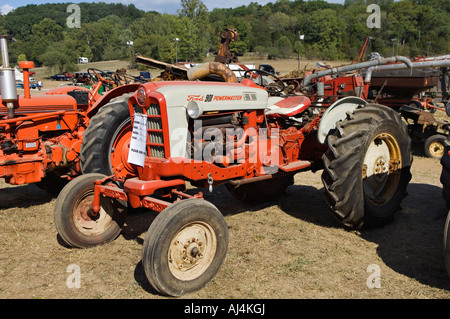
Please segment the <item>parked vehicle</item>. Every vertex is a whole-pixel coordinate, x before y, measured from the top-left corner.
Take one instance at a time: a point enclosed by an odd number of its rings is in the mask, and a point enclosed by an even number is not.
[[[126,160],[128,147],[131,136],[131,121],[128,108],[128,96],[138,88],[139,84],[115,85],[114,79],[106,76],[98,69],[88,69],[99,80],[89,89],[76,86],[65,86],[50,90],[43,94],[30,96],[30,87],[29,72],[34,66],[34,62],[23,61],[18,65],[23,71],[24,94],[18,97],[13,69],[8,67],[7,36],[0,36],[0,47],[4,65],[0,70],[1,103],[0,108],[0,178],[4,178],[7,183],[15,185],[34,183],[56,195],[68,181],[85,172],[98,172],[126,177],[129,173],[136,174]],[[99,91],[109,86],[113,87],[100,96]],[[95,133],[89,129],[90,125],[95,125]],[[101,141],[92,134],[101,134]]]
[[[60,81],[68,81],[72,80],[73,76],[72,74],[68,73],[63,73],[61,74],[56,74],[52,76],[50,76],[50,79]]]
[[[216,207],[204,199],[201,192],[186,191],[187,183],[213,191],[217,185],[224,184],[234,197],[244,201],[257,202],[277,198],[292,184],[294,174],[323,168],[322,178],[326,203],[333,215],[347,227],[355,228],[380,226],[392,219],[406,194],[406,189],[411,177],[410,170],[412,159],[407,128],[398,113],[389,107],[370,103],[359,97],[350,96],[337,100],[325,109],[318,98],[312,99],[300,94],[284,95],[284,83],[275,76],[273,81],[259,81],[254,75],[263,70],[248,70],[246,77],[239,84],[233,71],[217,61],[190,68],[187,74],[189,81],[166,81],[145,83],[127,100],[133,129],[127,161],[135,172],[133,176],[121,177],[116,174],[85,174],[68,183],[57,198],[54,211],[55,225],[61,238],[70,246],[84,248],[111,242],[119,235],[126,219],[127,208],[145,208],[159,213],[151,224],[143,245],[142,264],[148,280],[158,292],[172,296],[179,296],[202,288],[217,274],[225,258],[228,244],[228,230],[224,217]],[[208,77],[212,72],[227,83],[198,81]],[[95,133],[95,126],[89,126],[94,135],[102,136],[102,132]],[[312,76],[305,85],[313,83]]]

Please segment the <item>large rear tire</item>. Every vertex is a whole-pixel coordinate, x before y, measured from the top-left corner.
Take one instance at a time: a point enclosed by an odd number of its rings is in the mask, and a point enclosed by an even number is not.
[[[93,214],[92,207],[94,196],[94,182],[105,177],[105,175],[94,173],[89,174],[81,175],[70,182],[63,188],[56,200],[54,210],[54,217],[55,225],[59,235],[66,243],[72,247],[81,248],[86,248],[110,242],[114,240],[120,233],[125,221],[127,204],[118,200],[107,197],[101,197],[101,211],[97,214]]]
[[[382,225],[391,220],[394,214],[398,210],[403,199],[406,195],[406,188],[411,178],[410,167],[412,163],[411,144],[406,125],[402,121],[397,112],[385,106],[374,104],[368,104],[364,107],[359,108],[347,114],[347,118],[337,123],[337,128],[334,133],[327,137],[328,149],[324,156],[324,168],[322,179],[325,189],[325,199],[332,213],[345,225],[351,228],[357,229],[363,226],[373,227]]]
[[[116,177],[125,178],[138,175],[134,167],[128,163],[128,154],[132,131],[132,123],[127,102],[130,94],[126,94],[113,100],[99,109],[98,113],[91,118],[89,125],[84,134],[80,153],[81,161],[81,167],[83,174],[90,173],[101,173],[109,176],[115,174]]]
[[[213,205],[205,200],[194,198],[177,202],[168,207],[156,217],[150,226],[144,242],[142,261],[147,278],[153,287],[162,294],[173,296],[180,296],[201,289],[217,274],[226,256],[228,244],[228,230],[226,222],[219,210]]]
[[[450,277],[450,210],[449,212],[446,221],[444,231],[443,246],[444,244],[444,260],[446,269],[449,277]]]
[[[444,144],[444,150],[443,155],[440,161],[441,161],[442,170],[441,173],[440,180],[443,186],[442,190],[442,194],[443,198],[445,201],[448,209],[450,210],[450,154],[449,156],[450,148],[450,136],[444,141],[443,146]]]

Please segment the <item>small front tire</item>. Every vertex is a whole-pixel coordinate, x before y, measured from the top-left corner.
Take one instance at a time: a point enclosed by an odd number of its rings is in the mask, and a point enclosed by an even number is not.
[[[427,156],[431,158],[437,159],[441,159],[444,153],[444,142],[447,138],[443,135],[438,134],[430,136],[426,139],[424,146],[424,151]]]
[[[144,244],[142,261],[146,275],[151,285],[162,294],[177,297],[201,289],[217,274],[226,256],[228,244],[228,229],[225,220],[219,210],[212,204],[202,199],[193,198],[177,202],[168,207],[157,216],[149,228]]]

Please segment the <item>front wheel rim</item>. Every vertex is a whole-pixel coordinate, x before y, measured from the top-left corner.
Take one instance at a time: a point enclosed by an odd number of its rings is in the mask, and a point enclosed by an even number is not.
[[[444,152],[444,146],[441,142],[437,141],[435,141],[431,143],[429,147],[429,151],[432,156],[436,158],[439,158],[443,156]]]
[[[213,261],[217,248],[218,241],[214,230],[209,224],[202,222],[193,222],[183,227],[173,238],[170,244],[168,255],[168,260],[170,273],[176,278],[182,281],[186,281],[193,280],[201,276],[209,267]]]
[[[77,230],[81,233],[88,236],[94,236],[103,234],[110,227],[112,220],[111,216],[107,213],[102,206],[97,214],[92,211],[92,206],[94,199],[94,190],[85,194],[79,198],[73,209],[73,215],[74,225]]]
[[[400,179],[401,165],[401,151],[398,143],[392,135],[387,133],[381,133],[376,136],[369,145],[364,158],[363,167],[363,185],[365,197],[373,204],[377,206],[382,206],[391,200],[395,193]]]

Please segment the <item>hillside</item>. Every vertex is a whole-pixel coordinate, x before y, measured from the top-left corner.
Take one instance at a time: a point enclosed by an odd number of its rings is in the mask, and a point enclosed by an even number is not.
[[[301,57],[333,60],[340,59],[352,60],[357,57],[367,37],[371,36],[366,52],[377,51],[383,56],[400,55],[412,57],[423,55],[445,54],[450,52],[450,2],[445,0],[346,0],[345,5],[329,3],[325,1],[281,0],[265,5],[254,3],[236,8],[208,10],[200,0],[181,0],[182,8],[177,15],[163,14],[154,11],[146,12],[138,9],[132,4],[80,3],[81,28],[70,28],[66,21],[70,15],[67,10],[68,3],[33,5],[20,7],[4,16],[0,16],[0,31],[14,36],[18,41],[10,46],[10,58],[12,62],[24,59],[33,60],[37,66],[45,65],[69,72],[78,56],[87,56],[92,62],[115,59],[130,59],[136,52],[166,62],[173,63],[177,53],[179,61],[203,61],[208,54],[217,50],[222,30],[235,27],[239,33],[239,39],[231,44],[232,48],[240,53],[252,52],[262,57],[274,59],[296,57],[299,49],[299,34],[305,35],[300,46]],[[371,11],[367,8],[371,2],[379,6],[380,28],[370,28],[368,21]],[[174,38],[180,38],[179,42],[175,45]],[[133,45],[127,45],[131,40]]]

